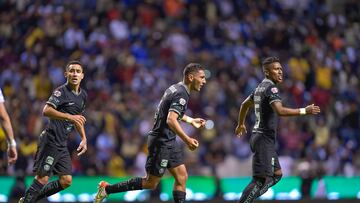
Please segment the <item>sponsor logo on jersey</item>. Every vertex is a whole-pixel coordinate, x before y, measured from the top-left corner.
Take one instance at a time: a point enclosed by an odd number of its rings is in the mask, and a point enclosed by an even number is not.
[[[44,170],[47,171],[51,170],[50,169],[50,165],[46,164],[44,166]]]

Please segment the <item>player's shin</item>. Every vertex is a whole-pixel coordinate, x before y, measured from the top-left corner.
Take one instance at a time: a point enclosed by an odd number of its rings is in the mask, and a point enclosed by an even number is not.
[[[33,203],[37,201],[37,198],[41,190],[44,186],[37,180],[35,178],[30,186],[26,191],[24,199],[24,203]]]
[[[262,188],[265,182],[265,178],[254,177],[252,180],[243,191],[240,200],[239,199],[238,203],[251,203],[258,197],[255,195],[259,194],[260,189]]]
[[[46,197],[48,197],[59,192],[64,189],[61,185],[59,180],[55,180],[57,181],[53,181],[45,185],[40,192],[38,196],[36,201],[40,200]]]
[[[105,189],[107,194],[122,192],[126,191],[139,190],[143,189],[142,184],[142,178],[138,177],[134,178],[133,178],[126,181],[122,182],[107,186]]]
[[[274,185],[279,182],[282,176],[283,175],[275,175],[272,177],[267,177],[266,180],[265,184],[263,186],[259,192],[258,194],[257,192],[256,198],[257,198],[264,194],[268,189]]]

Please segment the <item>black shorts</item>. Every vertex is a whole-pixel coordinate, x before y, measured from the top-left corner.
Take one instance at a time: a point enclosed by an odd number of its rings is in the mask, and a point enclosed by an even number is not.
[[[253,133],[250,139],[250,143],[251,149],[253,152],[253,176],[258,176],[262,177],[269,176],[274,176],[274,171],[281,169],[281,167],[279,161],[278,156],[275,149],[275,140],[270,138],[265,135],[258,133]]]
[[[145,167],[147,172],[148,173],[155,176],[161,177],[165,174],[165,169],[169,168],[173,168],[178,166],[184,164],[183,157],[183,152],[179,146],[168,146],[152,144],[152,145],[148,147],[149,154],[147,158],[146,165]]]
[[[72,165],[70,155],[67,147],[58,147],[53,144],[49,143],[47,138],[48,134],[46,133],[42,133],[39,139],[37,151],[35,156],[33,172],[37,175],[44,176],[50,176],[54,174],[61,175],[71,175],[72,171]]]

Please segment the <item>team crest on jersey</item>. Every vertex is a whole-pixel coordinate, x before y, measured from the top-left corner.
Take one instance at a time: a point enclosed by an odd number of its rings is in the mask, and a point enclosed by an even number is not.
[[[53,94],[55,94],[53,95],[57,97],[61,96],[61,92],[59,90],[55,90]]]
[[[186,100],[182,98],[180,98],[179,103],[184,106],[186,104]]]
[[[278,93],[278,88],[274,87],[272,89],[271,87],[271,92],[275,94],[276,93]]]

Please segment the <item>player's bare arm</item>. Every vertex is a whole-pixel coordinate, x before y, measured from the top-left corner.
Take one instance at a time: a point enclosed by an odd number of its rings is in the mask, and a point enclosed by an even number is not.
[[[77,149],[78,153],[77,155],[79,156],[86,152],[87,150],[87,140],[85,132],[84,125],[80,125],[76,123],[75,122],[75,127],[79,134],[81,138],[81,141]]]
[[[184,114],[181,120],[185,122],[190,124],[196,128],[201,128],[205,127],[206,120],[201,118],[193,118],[189,116],[185,115]]]
[[[82,125],[84,125],[86,121],[86,119],[84,116],[80,115],[73,115],[66,113],[65,113],[58,111],[52,106],[48,104],[47,103],[44,107],[43,111],[43,115],[52,119],[68,120],[75,124]]]
[[[280,101],[275,101],[277,102],[273,102],[271,105],[275,112],[280,116],[290,116],[309,115],[315,115],[319,113],[320,113],[320,107],[313,104],[309,105],[304,108],[290,108],[284,107]]]
[[[193,151],[194,150],[199,146],[199,144],[197,140],[190,137],[184,132],[178,121],[178,119],[179,115],[175,112],[173,111],[169,111],[167,118],[167,121],[166,121],[171,130],[173,130],[187,145],[189,149]]]
[[[235,130],[235,134],[239,137],[246,134],[247,132],[245,124],[245,119],[247,115],[248,110],[253,106],[254,106],[254,102],[249,95],[242,103],[240,107],[238,119],[238,123],[236,128]]]
[[[14,136],[12,127],[11,123],[10,118],[6,110],[4,103],[0,103],[0,122],[3,129],[4,129],[8,144],[7,154],[8,156],[8,164],[12,164],[16,162],[17,158],[16,142]]]

